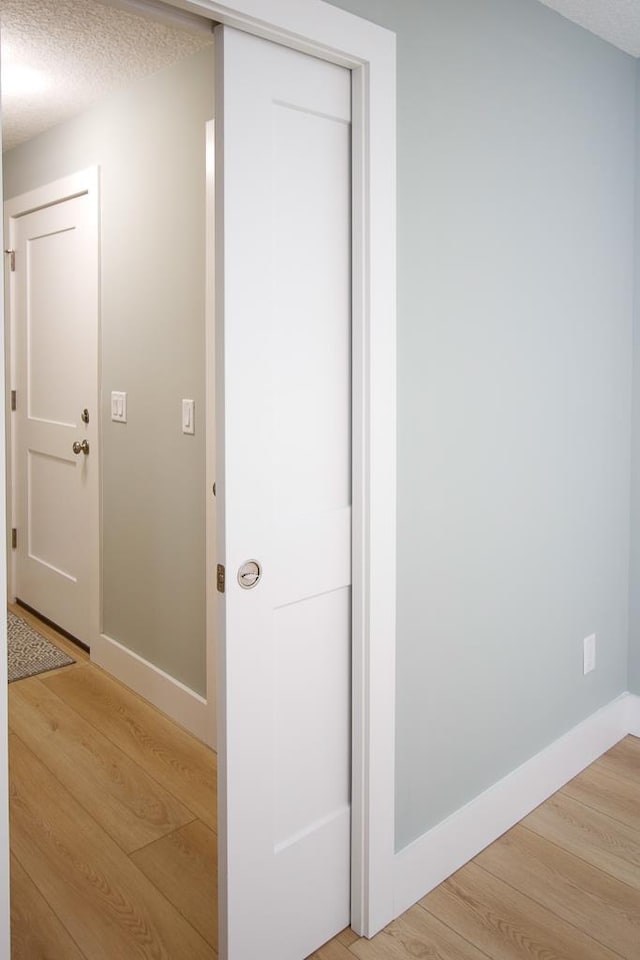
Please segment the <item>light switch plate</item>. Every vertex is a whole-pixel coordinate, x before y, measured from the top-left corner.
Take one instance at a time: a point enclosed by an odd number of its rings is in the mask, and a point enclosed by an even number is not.
[[[583,658],[583,670],[585,675],[594,670],[596,666],[596,635],[592,634],[584,639],[583,644],[584,651]]]
[[[195,432],[195,424],[194,420],[195,416],[195,402],[191,399],[182,399],[182,431],[184,434],[193,435]]]
[[[112,391],[111,396],[111,421],[118,422],[127,423],[127,393],[119,391]]]

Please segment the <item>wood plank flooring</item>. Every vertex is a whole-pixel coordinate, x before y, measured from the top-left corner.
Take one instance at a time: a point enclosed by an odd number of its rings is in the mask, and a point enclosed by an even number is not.
[[[521,822],[371,940],[333,941],[312,955],[315,960],[411,960],[615,960],[640,960],[640,739],[627,737]]]
[[[216,755],[90,662],[82,652],[20,609],[11,608],[78,660],[73,666],[16,682],[9,686],[12,944],[12,960],[201,960],[216,958]]]
[[[12,874],[12,960],[212,960],[217,956],[216,875],[216,756],[145,702],[90,663],[84,654],[33,619],[34,625],[79,661],[73,666],[10,684],[10,779]],[[640,960],[640,740],[628,737],[370,942],[347,930],[312,955],[314,960]]]

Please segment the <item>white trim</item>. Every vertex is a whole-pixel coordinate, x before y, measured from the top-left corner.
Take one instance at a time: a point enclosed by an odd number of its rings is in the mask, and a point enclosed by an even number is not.
[[[627,732],[633,736],[640,737],[640,696],[633,694],[628,694],[627,703]]]
[[[98,167],[94,166],[62,178],[7,200],[4,205],[5,209],[5,218],[15,218],[72,198],[93,192],[97,193],[98,185]]]
[[[319,0],[194,0],[164,0],[168,5],[206,17],[216,22],[239,29],[350,68],[365,66],[387,81],[387,97],[395,103],[395,34],[377,24]],[[378,103],[372,103],[371,116],[386,123]],[[391,153],[395,154],[395,121],[389,131],[392,137]]]
[[[56,180],[8,200],[4,204],[4,232],[10,247],[14,247],[14,222],[19,218],[35,211],[64,202],[75,197],[88,196],[91,202],[88,208],[97,264],[97,302],[96,359],[94,408],[96,412],[98,444],[93,447],[91,456],[94,465],[95,489],[89,512],[90,536],[97,549],[89,561],[90,567],[88,584],[89,596],[89,629],[90,645],[101,629],[101,419],[99,415],[101,383],[101,284],[99,167],[93,166]],[[16,558],[10,547],[10,529],[16,520],[16,474],[15,439],[8,393],[16,382],[15,331],[15,286],[12,279],[14,275],[9,273],[9,294],[5,322],[5,365],[8,380],[5,391],[6,455],[5,473],[8,487],[7,532],[7,553],[8,597],[15,600]]]
[[[206,121],[206,178],[205,285],[205,362],[206,366],[205,385],[205,401],[206,409],[203,413],[205,428],[205,489],[206,555],[205,559],[206,611],[205,625],[206,635],[206,690],[208,717],[205,742],[215,750],[217,745],[216,684],[216,628],[217,606],[216,573],[216,502],[213,492],[216,475],[216,461],[215,416],[211,414],[215,409],[215,200],[215,121]]]
[[[92,662],[109,672],[113,676],[155,706],[162,712],[201,740],[206,741],[208,713],[206,699],[156,666],[107,635],[101,634],[92,649]]]
[[[396,61],[395,34],[318,0],[226,0],[170,0],[170,4],[352,69],[354,96],[352,123],[354,146],[353,202],[354,290],[354,423],[353,596],[354,600],[353,653],[352,927],[361,935],[372,936],[393,918],[395,750],[396,463],[396,321],[395,288],[396,235],[395,230]],[[224,750],[224,671],[218,662],[218,737]],[[221,847],[223,851],[225,804],[219,803]],[[219,765],[220,793],[224,794],[225,757]],[[225,915],[224,887],[219,890],[221,916]]]
[[[394,873],[394,917],[398,916],[446,879],[629,733],[640,730],[640,697],[625,693],[592,715],[401,851],[395,856]]]

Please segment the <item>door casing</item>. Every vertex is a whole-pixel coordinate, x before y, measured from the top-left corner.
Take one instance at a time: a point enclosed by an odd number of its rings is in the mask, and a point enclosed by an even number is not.
[[[395,766],[394,750],[395,730],[396,412],[395,231],[395,34],[318,0],[290,3],[285,0],[171,0],[173,5],[352,69],[352,101],[353,385],[353,578],[352,669],[353,681],[351,894],[353,930],[370,937],[394,918],[393,878]],[[224,688],[218,686],[218,749],[225,750]],[[224,843],[224,807],[221,803],[220,837]],[[218,635],[218,649],[224,657],[225,637]],[[218,308],[216,322],[221,333],[224,320]],[[225,671],[218,669],[219,685]],[[218,238],[224,225],[217,223]]]
[[[395,303],[396,211],[396,68],[395,35],[388,30],[318,0],[165,0],[166,5],[196,14],[341,65],[352,70],[353,108],[352,132],[353,196],[353,611],[352,898],[352,928],[361,935],[372,936],[394,917],[393,883],[395,779],[396,471],[396,307]],[[6,657],[0,655],[0,729],[4,730],[0,762],[0,926],[5,933],[0,943],[0,955],[9,956],[9,884]],[[0,589],[6,578],[6,531],[4,517],[0,518]],[[218,688],[218,736],[224,749],[224,689]],[[128,0],[105,0],[124,7]],[[0,437],[0,456],[4,458],[4,437]],[[4,510],[4,494],[0,488],[0,511]],[[6,626],[0,643],[6,648]],[[1,393],[7,403],[6,388],[3,382]]]

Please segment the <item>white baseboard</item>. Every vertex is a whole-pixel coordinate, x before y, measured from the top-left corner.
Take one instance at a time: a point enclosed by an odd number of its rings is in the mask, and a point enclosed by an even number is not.
[[[394,916],[398,916],[446,879],[629,733],[640,735],[640,697],[624,694],[591,716],[397,854],[394,859]]]
[[[92,643],[91,658],[93,662],[107,671],[205,743],[209,743],[211,726],[208,715],[207,700],[183,684],[140,656],[106,635],[102,634],[97,642]]]
[[[629,694],[627,703],[628,721],[628,733],[640,738],[640,696]]]

